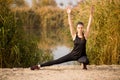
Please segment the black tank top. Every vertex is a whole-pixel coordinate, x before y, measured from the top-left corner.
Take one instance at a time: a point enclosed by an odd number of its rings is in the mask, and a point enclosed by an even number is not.
[[[71,50],[71,54],[72,54],[79,58],[79,57],[86,56],[87,56],[86,53],[86,40],[84,36],[84,35],[83,33],[83,38],[79,38],[77,34],[76,33],[76,37],[74,41],[74,47],[72,51]]]

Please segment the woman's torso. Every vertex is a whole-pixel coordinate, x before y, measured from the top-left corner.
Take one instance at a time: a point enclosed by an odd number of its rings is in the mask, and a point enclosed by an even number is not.
[[[71,50],[71,54],[72,54],[77,57],[80,58],[78,57],[86,56],[86,40],[83,34],[83,37],[81,39],[76,33],[76,37],[74,41],[74,47],[72,51]]]

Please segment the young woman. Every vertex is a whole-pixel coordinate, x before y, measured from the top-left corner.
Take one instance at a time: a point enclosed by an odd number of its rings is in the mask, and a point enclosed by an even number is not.
[[[73,61],[77,61],[81,63],[83,63],[83,69],[87,69],[87,65],[89,64],[89,61],[86,54],[86,42],[89,34],[90,28],[91,23],[93,14],[93,6],[91,9],[90,18],[89,16],[89,21],[88,23],[86,32],[83,31],[84,24],[82,22],[78,22],[77,25],[77,32],[74,31],[73,26],[71,20],[71,15],[70,17],[71,11],[71,9],[69,8],[67,8],[68,20],[70,28],[71,35],[74,43],[74,47],[72,51],[68,54],[58,59],[50,61],[37,65],[31,67],[31,70],[40,69],[40,67],[43,67],[52,65],[59,64],[64,62]]]

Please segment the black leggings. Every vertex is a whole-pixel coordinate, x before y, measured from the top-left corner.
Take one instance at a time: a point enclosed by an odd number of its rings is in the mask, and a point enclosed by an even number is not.
[[[79,62],[88,64],[89,62],[87,58],[87,55],[86,57],[84,56],[86,58],[81,57],[81,58],[77,56],[74,56],[74,55],[70,53],[62,57],[55,60],[49,61],[41,64],[40,63],[41,67],[48,66],[56,64],[58,64],[70,61],[78,61]]]

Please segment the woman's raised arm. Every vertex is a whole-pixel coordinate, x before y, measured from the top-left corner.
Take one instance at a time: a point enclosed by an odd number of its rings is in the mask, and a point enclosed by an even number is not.
[[[71,14],[70,16],[71,10],[69,6],[67,9],[68,17],[68,21],[69,25],[72,38],[74,40],[76,35],[75,31],[73,27],[71,19]]]
[[[93,5],[91,8],[91,10],[88,23],[87,28],[85,35],[86,40],[89,34],[90,28],[90,27],[92,20],[94,9]]]

